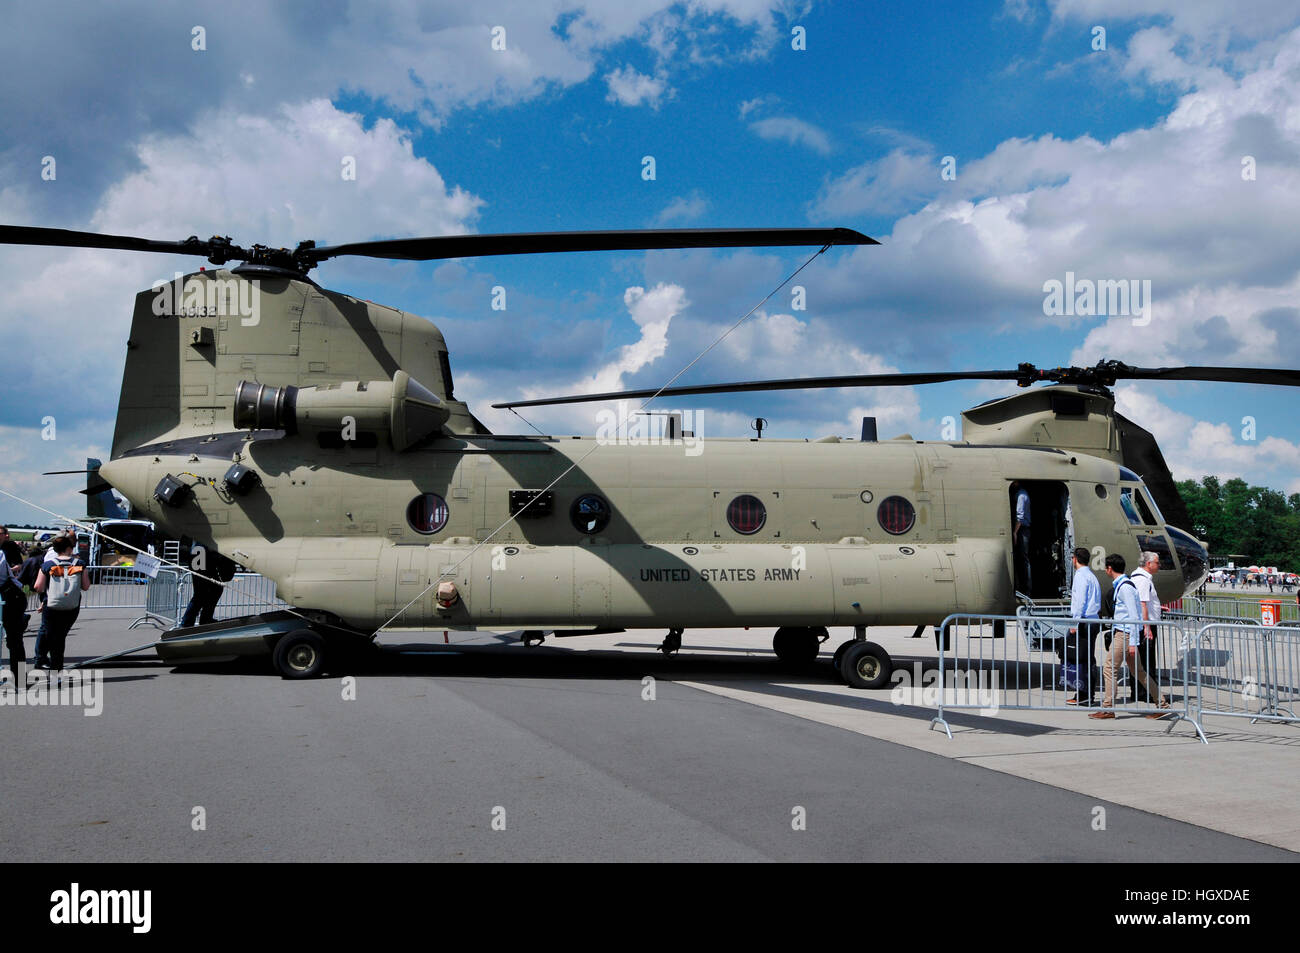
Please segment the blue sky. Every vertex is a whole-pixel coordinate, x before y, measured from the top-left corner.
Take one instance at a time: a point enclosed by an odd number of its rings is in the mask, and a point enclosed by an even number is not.
[[[15,14],[0,44],[0,221],[175,238],[221,232],[244,244],[342,241],[427,234],[590,228],[845,225],[879,238],[883,246],[826,253],[801,275],[807,310],[779,294],[681,381],[1092,362],[1105,355],[1138,364],[1213,363],[1299,367],[1300,15],[1294,4],[1261,0],[1246,21],[1237,4],[1207,0],[1033,0],[942,4],[739,0],[552,2],[317,4],[85,4],[76,16],[36,5]],[[318,268],[319,283],[433,318],[448,336],[459,395],[496,429],[527,429],[486,404],[513,397],[663,384],[810,253],[785,249],[569,255],[422,264],[343,259]],[[0,382],[0,486],[70,514],[82,507],[74,486],[34,471],[73,468],[108,450],[133,293],[198,261],[116,253],[0,248],[1,316],[15,361]],[[1215,473],[1300,492],[1300,432],[1289,391],[1219,384],[1120,386],[1121,409],[1156,433],[1178,478]],[[774,436],[852,435],[863,412],[879,416],[883,433],[938,438],[945,418],[1006,388],[949,384],[917,390],[790,393],[671,402],[700,411],[703,436],[741,436],[761,413]],[[1078,278],[1151,281],[1151,323],[1136,326],[1131,316],[1045,316],[1043,282]],[[593,432],[597,406],[528,414],[545,431]],[[6,500],[0,518],[23,523],[41,516]],[[341,156],[358,157],[356,182],[338,176]],[[507,311],[489,309],[494,285],[507,288]],[[41,440],[43,416],[57,417],[58,439]],[[57,158],[56,181],[39,177],[45,155]],[[656,180],[641,178],[644,155],[655,157]],[[493,26],[504,26],[505,50],[491,49]],[[193,27],[204,27],[206,50],[193,50]],[[955,158],[956,178],[941,178],[944,156]],[[799,26],[807,49],[791,48]]]

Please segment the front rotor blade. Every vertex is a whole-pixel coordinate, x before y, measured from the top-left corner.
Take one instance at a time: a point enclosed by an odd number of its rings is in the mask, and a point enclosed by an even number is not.
[[[1166,368],[1127,368],[1116,373],[1117,379],[1181,380],[1257,384],[1285,386],[1300,386],[1300,370],[1276,368],[1186,366]]]
[[[842,228],[669,229],[480,234],[359,242],[311,249],[310,256],[317,262],[343,255],[422,261],[465,257],[566,252],[731,247],[769,247],[825,245],[871,245],[879,242],[854,230]]]
[[[210,242],[200,242],[195,236],[182,241],[159,241],[134,237],[40,227],[0,225],[0,244],[13,244],[125,250],[178,254],[196,254],[206,256],[210,253]],[[242,254],[243,250],[236,247],[230,247],[231,254]]]

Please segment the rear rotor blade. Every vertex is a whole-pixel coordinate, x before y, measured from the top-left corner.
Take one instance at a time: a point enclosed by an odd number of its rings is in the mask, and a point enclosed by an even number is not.
[[[1024,372],[1020,370],[990,370],[986,371],[880,374],[767,380],[635,390],[505,402],[491,404],[495,408],[508,408],[642,398],[656,396],[678,396],[784,390],[887,386],[905,386],[963,380],[1020,380]]]
[[[965,380],[1010,380],[1023,388],[1035,383],[1057,383],[1096,387],[1110,387],[1120,380],[1178,380],[1300,386],[1300,370],[1272,368],[1212,367],[1200,366],[1158,368],[1141,368],[1110,360],[1104,360],[1092,367],[1061,367],[1040,369],[1029,363],[1021,363],[1016,370],[999,370],[833,376],[739,382],[611,392],[495,403],[494,408],[512,408],[640,398],[768,391],[852,387],[907,386]]]

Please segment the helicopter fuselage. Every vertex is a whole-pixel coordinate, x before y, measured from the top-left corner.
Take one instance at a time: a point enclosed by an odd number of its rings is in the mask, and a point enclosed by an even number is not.
[[[297,607],[323,612],[363,631],[383,626],[460,629],[502,627],[548,629],[788,625],[811,626],[937,623],[952,612],[1002,614],[1016,611],[1011,480],[1028,487],[1034,502],[1034,600],[1058,600],[1069,587],[1072,549],[1087,548],[1099,577],[1103,556],[1116,551],[1135,569],[1139,550],[1152,549],[1163,555],[1156,588],[1167,603],[1200,583],[1206,561],[1192,538],[1164,526],[1138,477],[1109,460],[1057,449],[913,441],[665,440],[648,445],[604,444],[591,437],[439,436],[398,454],[374,434],[325,446],[305,435],[258,431],[180,440],[137,448],[104,466],[102,475],[169,534],[193,539],[276,581],[280,596]],[[228,491],[222,479],[235,461],[257,473],[257,484],[243,496]],[[181,502],[170,505],[153,497],[158,482],[170,474],[190,487]],[[453,605],[439,604],[437,583],[450,580],[456,587]]]

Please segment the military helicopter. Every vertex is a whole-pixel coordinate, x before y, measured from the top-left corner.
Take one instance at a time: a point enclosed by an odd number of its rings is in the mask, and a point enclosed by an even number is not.
[[[960,440],[878,439],[873,419],[864,419],[861,439],[707,439],[689,454],[684,432],[647,445],[603,444],[593,437],[493,434],[454,395],[448,348],[440,330],[421,317],[322,288],[307,275],[320,261],[345,255],[411,260],[616,249],[879,244],[850,229],[689,229],[447,236],[294,248],[240,247],[223,237],[164,241],[32,227],[0,226],[0,243],[102,248],[199,255],[215,265],[137,294],[110,457],[98,474],[165,534],[190,539],[273,580],[293,610],[250,634],[237,652],[272,650],[276,666],[288,679],[316,676],[383,628],[524,630],[526,639],[664,626],[670,653],[688,627],[777,627],[772,646],[783,662],[806,663],[817,657],[829,626],[853,626],[855,637],[838,648],[834,667],[851,686],[882,687],[892,671],[887,651],[864,637],[871,624],[937,625],[951,612],[1010,614],[1025,600],[1058,600],[1069,584],[1071,549],[1122,553],[1132,566],[1140,549],[1161,553],[1157,589],[1165,602],[1199,586],[1209,567],[1205,549],[1194,535],[1152,435],[1116,412],[1110,388],[1119,379],[1213,380],[1296,385],[1300,371],[1239,368],[1137,368],[1109,360],[1094,367],[862,375],[717,384],[506,402],[502,406],[800,388],[905,385],[962,380],[1009,380],[1028,390],[966,410]],[[1016,580],[1012,544],[1012,482],[1027,489],[1034,511],[1028,579]],[[225,652],[199,627],[164,636],[158,652]]]

